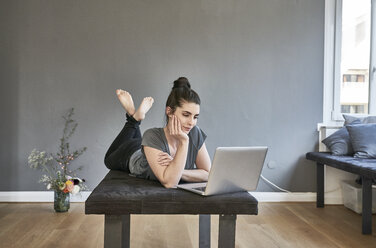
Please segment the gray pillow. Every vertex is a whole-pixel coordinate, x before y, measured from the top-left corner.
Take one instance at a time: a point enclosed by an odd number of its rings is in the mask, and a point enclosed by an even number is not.
[[[354,152],[348,131],[345,126],[340,129],[334,133],[323,140],[322,141],[331,152],[334,155],[353,155]],[[355,120],[352,124],[354,125],[359,124],[361,124],[360,120]]]
[[[337,131],[323,140],[322,141],[331,152],[334,155],[351,155],[353,154],[353,150],[351,142],[348,131],[347,131],[346,127],[343,127]]]
[[[354,157],[361,158],[376,158],[376,123],[372,123],[374,124],[364,124],[350,125],[346,126],[347,129],[349,133],[354,152]]]
[[[354,116],[343,114],[343,118],[345,119],[345,123],[344,124],[345,126],[355,121],[355,120],[359,120],[361,123],[366,124],[372,123],[376,123],[376,116]]]

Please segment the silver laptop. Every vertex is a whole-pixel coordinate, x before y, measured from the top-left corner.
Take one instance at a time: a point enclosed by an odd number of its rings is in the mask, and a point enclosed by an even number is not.
[[[218,147],[216,150],[209,175],[208,182],[202,183],[192,183],[180,184],[176,187],[206,196],[233,192],[246,191],[251,191],[257,188],[258,183],[265,159],[267,151],[267,147]]]

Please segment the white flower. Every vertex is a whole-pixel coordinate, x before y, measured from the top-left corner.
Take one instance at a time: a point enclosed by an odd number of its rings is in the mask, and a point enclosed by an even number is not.
[[[80,191],[80,187],[77,185],[75,185],[71,193],[74,194],[78,193]]]
[[[50,190],[51,189],[51,185],[50,182],[47,186],[47,189]]]
[[[67,175],[65,176],[67,180],[73,179],[72,178],[72,177]]]

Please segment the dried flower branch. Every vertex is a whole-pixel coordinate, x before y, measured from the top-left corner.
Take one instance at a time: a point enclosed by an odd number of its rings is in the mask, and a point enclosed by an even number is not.
[[[43,175],[39,182],[46,184],[48,189],[58,190],[76,193],[79,191],[87,188],[84,184],[85,181],[77,177],[76,172],[82,170],[82,166],[70,171],[71,162],[75,160],[87,150],[87,146],[70,152],[69,138],[75,133],[78,123],[71,118],[74,114],[74,108],[71,108],[66,115],[62,116],[65,122],[62,138],[60,140],[59,151],[55,154],[50,154],[48,157],[45,151],[40,151],[33,149],[28,158],[28,163],[30,168],[37,169],[47,173],[47,175]]]

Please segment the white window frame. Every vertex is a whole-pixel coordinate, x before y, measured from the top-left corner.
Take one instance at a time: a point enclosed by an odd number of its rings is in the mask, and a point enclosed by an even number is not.
[[[340,107],[340,88],[341,76],[340,65],[341,57],[342,7],[342,0],[325,0],[325,14],[324,55],[323,102],[323,123],[327,125],[339,125],[343,120],[343,119]],[[376,30],[376,0],[371,0],[371,33],[370,37],[371,41],[370,48],[369,85],[369,115],[376,115]]]

